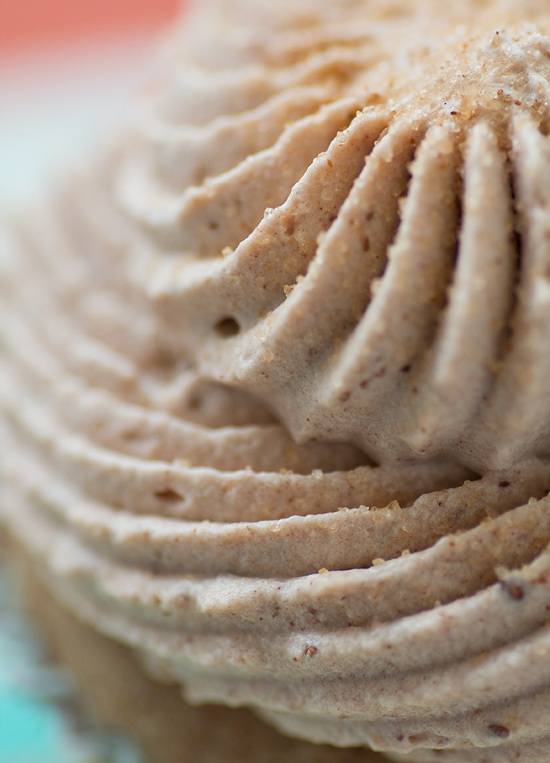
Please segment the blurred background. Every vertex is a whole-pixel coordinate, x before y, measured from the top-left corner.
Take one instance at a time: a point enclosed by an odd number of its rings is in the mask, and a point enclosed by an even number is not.
[[[125,114],[129,98],[153,68],[156,47],[164,29],[177,14],[182,0],[0,0],[0,213],[2,217],[43,192],[65,165],[86,156]],[[79,716],[70,677],[45,662],[41,648],[19,611],[19,601],[1,566],[2,551],[0,547],[0,762],[5,763],[139,763],[139,755],[126,740],[87,726],[84,718]]]
[[[154,57],[156,40],[185,3],[180,0],[0,0],[0,211],[19,205],[27,198],[41,191],[60,166],[89,149],[97,138],[122,116],[129,96],[143,81]]]

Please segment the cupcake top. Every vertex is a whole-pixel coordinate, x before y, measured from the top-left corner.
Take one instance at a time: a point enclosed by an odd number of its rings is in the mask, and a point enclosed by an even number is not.
[[[181,685],[190,699],[251,706],[289,734],[343,746],[369,745],[416,762],[435,760],[500,763],[546,760],[549,747],[548,683],[550,400],[548,393],[550,182],[550,23],[545,2],[466,2],[441,10],[437,2],[239,2],[197,3],[193,17],[166,42],[161,73],[143,92],[128,129],[91,169],[68,177],[44,206],[28,211],[0,248],[0,398],[8,443],[2,465],[2,515],[10,531],[31,553],[54,595],[94,627],[138,650],[150,672]]]
[[[168,48],[169,75],[147,93],[134,123],[133,139],[109,167],[106,180],[114,201],[139,229],[149,255],[140,286],[157,310],[167,353],[196,366],[205,377],[251,393],[271,407],[299,443],[318,439],[351,443],[376,461],[454,460],[478,471],[508,467],[526,456],[549,452],[550,403],[546,390],[548,355],[540,350],[548,330],[548,285],[545,226],[550,49],[544,3],[530,3],[520,14],[505,3],[487,3],[472,27],[473,6],[465,4],[448,16],[429,3],[383,5],[366,1],[287,8],[286,3],[266,11],[262,4],[219,4],[186,31],[186,46]]]

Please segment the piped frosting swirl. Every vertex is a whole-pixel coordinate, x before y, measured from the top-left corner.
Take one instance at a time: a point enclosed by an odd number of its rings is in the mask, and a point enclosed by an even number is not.
[[[442,16],[431,2],[385,6],[367,2],[278,4],[241,1],[205,5],[166,46],[166,74],[145,92],[129,130],[95,168],[66,180],[55,197],[6,232],[0,251],[0,396],[7,446],[2,468],[3,518],[9,530],[32,552],[53,592],[93,627],[136,648],[159,678],[180,682],[190,699],[251,706],[286,733],[341,746],[367,745],[403,760],[496,761],[547,761],[550,747],[549,676],[550,398],[547,392],[550,204],[550,25],[542,3],[528,2],[520,13],[506,2],[466,3]],[[477,8],[476,33],[455,27],[471,19]]]

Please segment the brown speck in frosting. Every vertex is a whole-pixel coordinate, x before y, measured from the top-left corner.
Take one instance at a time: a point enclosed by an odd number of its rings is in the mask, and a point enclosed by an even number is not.
[[[284,228],[286,235],[290,237],[294,234],[296,221],[295,220],[295,216],[290,214],[285,217],[284,222]]]
[[[512,579],[505,580],[501,580],[500,583],[501,587],[510,598],[516,601],[520,601],[524,599],[525,595],[525,590],[523,586],[519,581],[515,581]]]
[[[488,731],[491,736],[497,737],[503,739],[507,739],[510,735],[510,730],[505,726],[498,724],[492,724],[488,726]]]
[[[240,327],[237,321],[232,316],[228,316],[219,320],[215,326],[216,333],[223,338],[228,338],[234,336],[239,333]]]
[[[175,491],[170,489],[165,490],[156,492],[155,495],[158,499],[171,503],[179,502],[184,499],[180,494]]]

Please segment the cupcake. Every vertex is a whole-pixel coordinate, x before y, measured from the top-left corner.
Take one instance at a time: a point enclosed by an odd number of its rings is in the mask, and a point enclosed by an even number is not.
[[[142,93],[125,131],[90,166],[68,176],[53,195],[6,231],[0,262],[0,394],[7,444],[2,466],[2,518],[13,554],[20,562],[35,610],[61,659],[69,663],[107,722],[133,729],[154,761],[291,760],[342,763],[381,760],[372,749],[395,761],[550,762],[550,391],[550,13],[544,0],[467,2],[446,10],[431,0],[271,3],[255,0],[210,0],[177,26],[163,51],[160,76]]]

